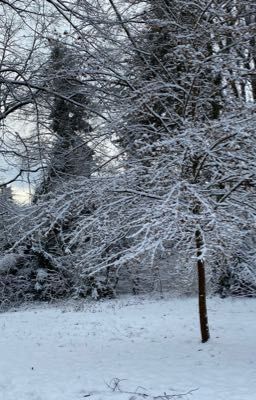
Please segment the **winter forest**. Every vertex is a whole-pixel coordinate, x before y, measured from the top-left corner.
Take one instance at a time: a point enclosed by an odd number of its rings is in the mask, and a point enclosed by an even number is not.
[[[0,2],[1,33],[0,38],[0,144],[0,300],[2,310],[29,301],[50,301],[66,298],[112,298],[122,294],[169,293],[185,296],[199,293],[203,342],[208,340],[205,292],[227,296],[256,296],[256,159],[256,67],[256,5],[254,0],[157,0],[72,0],[5,0]],[[13,195],[17,189],[23,192],[24,202],[16,201]]]
[[[256,292],[256,1],[251,0],[0,0],[0,362],[0,400],[80,400],[88,396],[92,400],[165,400],[193,398],[197,400],[254,400],[256,390],[255,318]]]

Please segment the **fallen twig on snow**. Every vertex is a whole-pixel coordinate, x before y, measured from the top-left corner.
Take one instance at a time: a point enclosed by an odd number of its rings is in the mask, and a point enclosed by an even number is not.
[[[113,378],[107,386],[114,392],[120,392],[124,394],[128,394],[132,396],[128,399],[130,400],[134,400],[138,397],[145,398],[153,400],[168,400],[176,398],[178,399],[191,394],[196,391],[200,389],[198,388],[192,389],[188,391],[183,393],[173,394],[167,394],[165,391],[163,395],[153,395],[143,392],[137,390],[140,388],[146,390],[146,389],[142,387],[136,387],[138,388],[134,391],[130,391],[122,390],[120,386],[120,382],[126,379]]]

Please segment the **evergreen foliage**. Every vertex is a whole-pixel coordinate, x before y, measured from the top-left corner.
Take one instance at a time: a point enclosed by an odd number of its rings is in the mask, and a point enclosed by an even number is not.
[[[85,92],[83,84],[79,76],[81,69],[79,65],[79,59],[75,56],[74,52],[65,45],[58,41],[51,40],[51,55],[49,65],[46,72],[48,77],[48,89],[50,89],[50,100],[51,112],[49,117],[51,121],[51,128],[54,135],[52,148],[50,154],[49,164],[46,175],[42,183],[36,191],[35,199],[46,193],[50,192],[67,180],[79,176],[90,177],[93,160],[93,151],[87,144],[90,140],[90,135],[92,128],[88,121],[89,117],[84,107],[88,104],[88,96]]]

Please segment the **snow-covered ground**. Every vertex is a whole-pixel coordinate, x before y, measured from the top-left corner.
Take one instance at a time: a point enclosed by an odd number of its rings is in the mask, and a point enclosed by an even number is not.
[[[0,314],[0,400],[77,400],[81,399],[102,400],[106,399],[123,400],[141,400],[141,396],[125,392],[139,392],[155,396],[167,394],[174,395],[191,391],[184,399],[205,400],[256,400],[256,300],[229,300],[209,299],[209,315],[211,330],[211,341],[206,344],[200,344],[196,299],[155,299],[131,297],[97,303],[86,302],[80,311],[75,311],[73,305],[46,308],[41,306]],[[113,390],[118,381],[117,390]]]

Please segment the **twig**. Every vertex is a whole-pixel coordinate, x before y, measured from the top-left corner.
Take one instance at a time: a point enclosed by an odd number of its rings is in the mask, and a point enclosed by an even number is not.
[[[106,382],[106,385],[114,392],[118,391],[124,394],[128,394],[133,396],[128,400],[135,400],[136,396],[144,398],[149,398],[153,400],[168,400],[176,398],[181,398],[184,396],[190,395],[194,392],[200,389],[198,388],[192,389],[186,392],[177,394],[168,394],[164,392],[164,394],[162,395],[153,396],[153,395],[145,393],[146,392],[138,392],[137,389],[140,388],[145,389],[141,386],[137,387],[136,391],[125,391],[120,388],[120,382],[125,380],[126,379],[113,378],[108,385]]]

